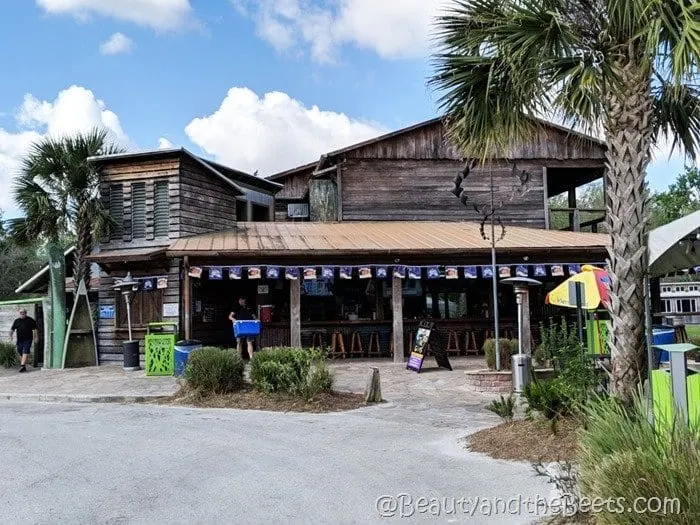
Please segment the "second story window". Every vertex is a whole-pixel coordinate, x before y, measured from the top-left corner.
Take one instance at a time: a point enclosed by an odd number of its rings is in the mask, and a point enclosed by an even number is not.
[[[146,235],[146,196],[145,183],[141,182],[139,183],[132,183],[131,188],[132,208],[131,206],[132,216],[132,239],[145,239]]]
[[[163,237],[167,237],[169,233],[169,227],[170,211],[168,189],[168,182],[155,182],[154,199],[154,235],[156,238]]]
[[[121,184],[111,184],[109,191],[109,214],[113,222],[110,230],[109,241],[118,241],[122,240],[123,232],[124,206],[123,188]]]

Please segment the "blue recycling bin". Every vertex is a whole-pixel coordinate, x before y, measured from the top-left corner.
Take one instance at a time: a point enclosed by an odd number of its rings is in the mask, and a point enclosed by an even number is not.
[[[183,340],[177,342],[174,347],[174,376],[182,376],[184,372],[188,359],[190,353],[195,350],[202,347],[201,341],[195,340]]]
[[[239,320],[235,321],[233,325],[234,337],[248,337],[252,338],[260,335],[261,327],[261,322],[258,320]]]
[[[661,325],[652,327],[652,340],[654,346],[672,344],[676,343],[675,332],[674,328],[667,326]],[[669,363],[669,356],[668,352],[657,349],[657,356],[658,362]]]

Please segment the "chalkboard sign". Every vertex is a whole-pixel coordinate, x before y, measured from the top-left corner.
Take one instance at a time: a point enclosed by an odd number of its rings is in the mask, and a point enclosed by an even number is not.
[[[432,355],[434,356],[439,367],[452,370],[446,351],[441,343],[439,335],[434,329],[435,327],[434,323],[427,321],[422,321],[419,325],[411,350],[407,365],[407,369],[413,370],[420,373],[425,358],[429,348]]]

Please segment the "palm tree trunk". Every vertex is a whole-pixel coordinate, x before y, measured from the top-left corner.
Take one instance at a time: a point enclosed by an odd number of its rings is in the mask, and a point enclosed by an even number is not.
[[[644,276],[648,265],[645,237],[648,218],[645,173],[649,158],[652,133],[652,103],[649,80],[632,49],[629,55],[621,58],[616,64],[620,84],[613,87],[606,99],[607,170],[606,174],[608,225],[612,244],[608,247],[611,276],[611,329],[609,333],[609,342],[612,358],[612,393],[626,404],[631,402],[639,384],[645,376],[645,358]]]
[[[85,280],[86,289],[90,290],[90,265],[86,258],[90,254],[92,239],[92,229],[87,202],[85,202],[78,211],[76,219],[76,248],[74,253],[73,270],[74,284],[76,292],[81,280]]]
[[[49,265],[52,311],[52,337],[50,365],[53,368],[62,368],[63,364],[63,352],[66,330],[66,305],[65,282],[65,257],[62,247],[56,242],[52,242],[47,246]]]

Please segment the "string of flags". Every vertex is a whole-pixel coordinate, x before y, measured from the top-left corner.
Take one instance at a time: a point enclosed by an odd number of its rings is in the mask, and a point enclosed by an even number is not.
[[[133,290],[151,291],[157,289],[166,289],[168,286],[168,275],[160,275],[158,276],[135,277],[132,279],[140,284],[133,286]]]
[[[462,277],[466,279],[493,278],[493,270],[491,265],[474,265],[460,266],[456,265],[404,266],[361,265],[361,266],[247,266],[191,266],[188,273],[190,277],[201,279],[206,269],[208,280],[222,280],[226,277],[230,280],[239,280],[243,278],[277,280],[282,276],[289,280],[314,280],[319,278],[327,280],[338,278],[342,280],[352,279],[356,276],[360,279],[386,279],[391,276],[403,279],[421,279],[425,273],[427,279],[458,279]],[[498,278],[519,277],[561,277],[575,275],[581,271],[581,263],[564,263],[562,264],[537,264],[497,265]],[[603,267],[605,263],[594,263],[594,265]]]

